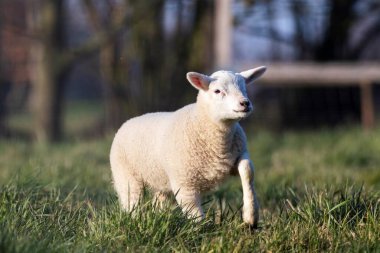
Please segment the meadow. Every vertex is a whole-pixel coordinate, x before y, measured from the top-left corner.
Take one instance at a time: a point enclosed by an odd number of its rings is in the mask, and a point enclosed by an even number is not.
[[[174,203],[168,203],[164,211],[155,210],[148,190],[134,216],[123,212],[119,208],[116,195],[112,188],[108,157],[112,135],[99,139],[80,139],[71,138],[59,144],[44,146],[21,140],[0,140],[0,252],[298,252],[380,252],[380,128],[364,133],[358,126],[333,129],[272,133],[261,130],[248,132],[250,152],[256,167],[256,187],[261,206],[261,217],[258,230],[251,230],[241,222],[242,193],[239,178],[232,178],[204,198],[204,206],[208,217],[200,223],[186,219]]]

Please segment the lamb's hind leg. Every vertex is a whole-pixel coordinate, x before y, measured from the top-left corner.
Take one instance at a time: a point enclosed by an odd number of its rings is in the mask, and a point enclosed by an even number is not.
[[[173,192],[174,192],[177,203],[181,206],[182,210],[187,214],[189,218],[194,218],[197,220],[201,220],[204,218],[204,214],[203,210],[201,206],[201,197],[198,193],[193,190],[189,189],[184,188],[186,187],[181,188],[177,186],[178,187],[172,187]]]
[[[143,186],[143,184],[131,176],[124,176],[126,177],[118,178],[114,178],[114,182],[115,188],[119,197],[119,200],[122,208],[126,211],[132,211],[134,208],[139,202],[140,198],[142,194]]]

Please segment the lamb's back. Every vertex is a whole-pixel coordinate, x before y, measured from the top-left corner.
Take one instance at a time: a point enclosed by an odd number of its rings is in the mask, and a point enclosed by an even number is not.
[[[124,160],[125,168],[135,177],[140,179],[152,187],[161,190],[165,189],[170,190],[168,176],[166,170],[174,160],[177,160],[176,147],[182,137],[181,133],[181,129],[185,123],[187,115],[191,111],[192,105],[188,105],[174,112],[166,112],[150,113],[137,117],[131,119],[125,122],[116,134],[111,150],[111,159],[115,154]]]

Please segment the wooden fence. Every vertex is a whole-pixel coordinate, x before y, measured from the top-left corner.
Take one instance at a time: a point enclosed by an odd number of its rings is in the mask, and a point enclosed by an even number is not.
[[[361,118],[362,124],[365,129],[369,129],[373,127],[375,123],[375,114],[373,92],[373,86],[376,82],[380,83],[380,63],[370,63],[366,62],[360,63],[331,63],[321,64],[304,62],[306,63],[296,62],[298,63],[273,63],[265,64],[268,68],[267,73],[258,82],[258,84],[267,87],[309,87],[328,86],[332,87],[347,86],[358,86],[360,90]],[[246,64],[243,65],[246,67],[241,69],[248,69],[253,67]]]

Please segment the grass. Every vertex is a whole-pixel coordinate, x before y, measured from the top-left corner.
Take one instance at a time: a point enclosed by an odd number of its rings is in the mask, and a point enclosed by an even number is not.
[[[84,137],[92,135],[97,134],[102,123],[100,119],[104,118],[104,107],[101,103],[97,102],[89,101],[71,101],[66,104],[65,103],[64,118],[65,139],[71,139],[76,136],[84,136]],[[21,133],[26,136],[31,136],[32,134],[31,128],[33,127],[34,123],[30,107],[29,110],[24,109],[19,111],[10,113],[7,119],[6,125],[12,130],[18,133]]]
[[[252,231],[242,223],[241,215],[242,195],[239,178],[233,178],[205,197],[204,206],[207,212],[207,219],[199,223],[188,220],[175,205],[168,205],[164,211],[155,210],[148,191],[134,217],[121,211],[111,184],[108,155],[112,137],[96,140],[83,141],[74,139],[52,146],[42,146],[22,141],[0,141],[0,252],[158,252],[281,252],[285,251],[304,252],[380,252],[380,128],[366,134],[358,128],[352,127],[333,130],[323,130],[311,132],[277,134],[262,132],[249,134],[251,154],[256,166],[256,188],[261,204],[261,217],[259,230]]]

